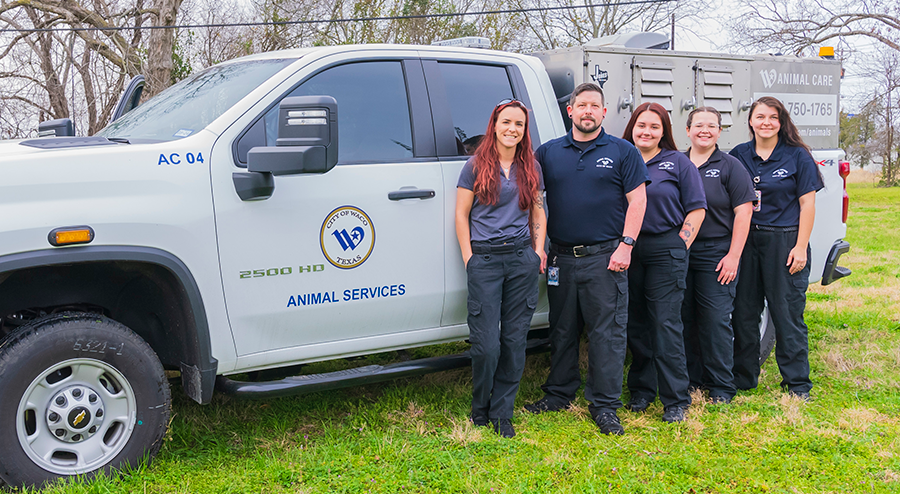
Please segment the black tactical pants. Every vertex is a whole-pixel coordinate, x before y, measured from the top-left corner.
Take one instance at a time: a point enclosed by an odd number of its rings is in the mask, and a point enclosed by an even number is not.
[[[664,407],[686,407],[691,403],[688,391],[689,382],[685,359],[683,329],[681,315],[688,259],[685,243],[679,236],[677,228],[658,235],[642,234],[636,242],[628,275],[629,285],[628,346],[632,353],[632,363],[629,370],[627,383],[632,399],[642,398],[652,402],[658,393]]]
[[[738,278],[723,286],[718,280],[719,273],[714,270],[730,248],[731,236],[717,239],[695,241],[690,250],[685,295],[682,309],[685,349],[690,387],[707,389],[711,398],[716,397],[732,398],[736,391],[732,372],[734,349],[733,341],[734,337],[731,321]]]
[[[513,416],[515,398],[524,368],[527,336],[538,299],[538,279],[540,259],[531,246],[530,240],[525,239],[509,245],[493,246],[473,243],[473,255],[466,266],[468,286],[468,323],[470,335],[473,382],[472,413],[486,415],[492,419],[507,419]]]
[[[588,341],[588,370],[584,393],[592,413],[615,411],[623,405],[620,400],[626,345],[625,327],[627,322],[628,282],[626,272],[614,272],[607,269],[612,254],[618,246],[619,239],[595,245],[596,253],[582,257],[560,253],[552,245],[547,265],[559,267],[559,286],[548,285],[550,320],[551,367],[546,383],[541,387],[547,398],[560,405],[565,405],[573,401],[582,381],[579,366],[579,347],[582,328],[586,330]]]
[[[799,272],[791,276],[786,265],[788,256],[797,239],[798,231],[760,231],[752,227],[741,259],[741,277],[738,284],[733,316],[734,336],[734,376],[737,389],[752,389],[757,386],[760,369],[759,361],[760,345],[760,316],[766,301],[775,327],[776,342],[775,355],[782,377],[781,387],[799,393],[808,393],[812,387],[808,355],[808,330],[803,318],[811,262],[810,251],[807,247],[808,264]]]

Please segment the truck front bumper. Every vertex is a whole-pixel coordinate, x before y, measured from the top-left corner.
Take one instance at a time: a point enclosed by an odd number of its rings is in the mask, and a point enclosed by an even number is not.
[[[850,244],[843,240],[837,240],[833,245],[828,255],[821,281],[822,286],[827,285],[837,280],[850,275],[851,271],[849,268],[838,266],[839,257],[850,250]]]

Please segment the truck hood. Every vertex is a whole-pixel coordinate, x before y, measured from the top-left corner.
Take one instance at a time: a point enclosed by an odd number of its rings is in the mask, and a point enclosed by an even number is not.
[[[0,162],[6,161],[9,158],[39,151],[38,149],[20,145],[23,140],[19,139],[20,140],[6,140],[0,141]]]
[[[64,150],[76,148],[96,147],[101,146],[119,145],[119,143],[113,142],[101,137],[44,137],[46,138],[25,139],[4,141],[0,141],[0,161],[9,158],[37,152],[43,152],[55,150]]]

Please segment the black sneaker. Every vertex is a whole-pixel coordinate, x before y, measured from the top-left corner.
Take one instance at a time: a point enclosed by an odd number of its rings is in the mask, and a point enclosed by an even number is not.
[[[507,438],[512,438],[516,435],[515,430],[512,424],[510,419],[490,419],[494,427],[494,431],[502,437]]]
[[[686,416],[686,408],[678,406],[666,407],[662,416],[662,421],[669,423],[681,422],[685,420]]]
[[[525,410],[533,414],[540,414],[546,412],[553,412],[563,410],[569,407],[569,403],[561,404],[545,396],[545,397],[533,403],[524,405]]]
[[[470,419],[474,426],[478,427],[487,426],[489,425],[489,421],[487,415],[480,413],[471,413]]]
[[[710,400],[711,404],[716,405],[722,404],[726,405],[731,403],[732,398],[725,396],[710,396]]]
[[[637,398],[632,398],[625,407],[632,412],[640,413],[646,411],[652,402],[644,398],[639,397]]]
[[[620,422],[620,421],[615,412],[602,412],[594,415],[594,420],[600,429],[602,434],[611,435],[624,435],[624,429]]]

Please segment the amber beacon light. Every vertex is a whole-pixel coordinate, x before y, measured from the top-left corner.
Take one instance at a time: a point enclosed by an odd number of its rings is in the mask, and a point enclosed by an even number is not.
[[[81,244],[85,244],[91,242],[94,238],[94,232],[92,228],[88,226],[75,226],[73,227],[67,227],[57,228],[51,231],[48,236],[49,243],[54,246],[59,246]]]

